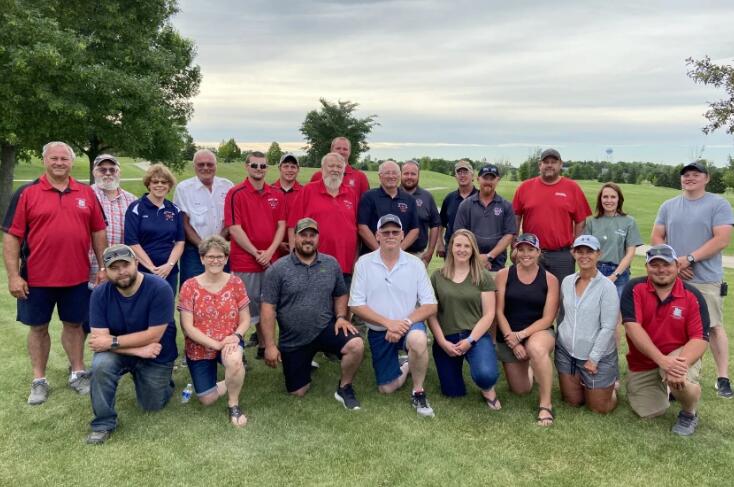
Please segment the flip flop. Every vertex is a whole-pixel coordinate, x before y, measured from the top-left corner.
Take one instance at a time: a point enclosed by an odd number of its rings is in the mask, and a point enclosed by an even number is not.
[[[553,426],[555,417],[552,408],[548,408],[543,406],[538,406],[538,412],[536,420],[538,426],[544,427]],[[541,412],[543,411],[547,412],[550,416],[541,417]],[[540,421],[550,422],[546,424],[541,424]]]
[[[244,427],[247,423],[247,418],[242,412],[238,404],[234,406],[228,407],[228,415],[233,426],[239,428]],[[244,424],[239,424],[239,418],[244,416],[245,420]]]
[[[497,411],[501,410],[502,406],[500,402],[498,396],[493,399],[488,399],[485,397],[486,404],[487,406],[490,410]]]

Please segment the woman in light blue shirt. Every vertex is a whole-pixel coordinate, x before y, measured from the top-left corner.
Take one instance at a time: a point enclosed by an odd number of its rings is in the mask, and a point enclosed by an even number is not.
[[[619,300],[614,284],[596,269],[601,253],[599,240],[591,235],[581,235],[574,241],[572,252],[579,271],[564,278],[561,288],[563,319],[559,325],[555,353],[555,360],[563,400],[574,406],[586,405],[592,411],[604,414],[613,410],[617,404],[615,382],[619,376],[615,332],[619,310]]]

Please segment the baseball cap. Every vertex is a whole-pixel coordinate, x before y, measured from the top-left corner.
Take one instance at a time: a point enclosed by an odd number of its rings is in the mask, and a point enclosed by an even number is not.
[[[103,162],[107,161],[111,162],[115,165],[118,166],[120,165],[118,161],[113,155],[107,154],[100,154],[94,159],[93,163],[93,167],[95,168],[100,164]]]
[[[310,218],[301,218],[297,223],[295,227],[295,233],[298,234],[307,229],[312,229],[318,233],[319,231],[318,227],[318,223],[314,220]]]
[[[459,160],[461,161],[456,162],[454,168],[454,172],[458,171],[460,169],[466,169],[470,171],[471,172],[473,172],[473,166],[468,161],[464,160]]]
[[[397,215],[391,214],[386,214],[379,219],[377,225],[378,230],[384,226],[391,223],[397,225],[402,231],[402,225],[401,221]]]
[[[280,157],[279,164],[280,165],[289,160],[297,165],[299,164],[299,162],[297,158],[293,153],[287,152]]]
[[[560,154],[556,149],[550,148],[543,151],[540,156],[540,161],[542,161],[548,157],[552,157],[559,160],[562,160]]]
[[[571,248],[575,248],[583,246],[588,247],[595,251],[600,250],[600,242],[595,236],[591,235],[581,235],[575,239]]]
[[[524,233],[519,236],[513,245],[513,248],[517,248],[521,244],[527,244],[531,246],[540,250],[540,245],[538,237],[534,234],[530,233]]]
[[[698,161],[694,161],[684,165],[680,172],[680,175],[683,175],[686,171],[691,170],[695,170],[702,173],[708,174],[708,170],[702,162]]]
[[[675,251],[671,246],[664,244],[659,244],[661,245],[656,245],[649,248],[646,253],[646,264],[656,259],[660,259],[664,260],[669,263],[677,260],[677,255]]]
[[[122,260],[129,262],[135,262],[136,258],[132,249],[126,245],[122,244],[115,244],[105,249],[103,253],[103,258],[104,266],[108,267],[115,262]]]
[[[485,165],[481,167],[478,173],[478,177],[482,177],[486,175],[493,175],[496,177],[500,177],[500,172],[498,167],[492,164],[485,164]]]

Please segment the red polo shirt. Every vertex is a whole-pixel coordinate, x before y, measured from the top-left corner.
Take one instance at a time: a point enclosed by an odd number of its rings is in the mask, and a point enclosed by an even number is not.
[[[71,178],[66,189],[61,192],[51,185],[45,174],[38,179],[17,189],[12,199],[3,223],[3,231],[21,239],[21,274],[32,287],[67,287],[86,282],[89,276],[89,264],[88,253],[91,243],[91,233],[106,229],[106,222],[102,208],[92,188]]]
[[[367,177],[364,172],[354,168],[349,164],[346,164],[343,183],[344,184],[355,192],[358,202],[362,195],[362,194],[370,189],[369,183]],[[319,170],[312,175],[311,182],[321,181],[323,177],[321,171]]]
[[[319,252],[333,256],[338,262],[343,273],[352,274],[357,250],[357,198],[354,192],[343,183],[336,197],[331,196],[327,191],[322,179],[321,180],[305,185],[289,214],[288,223],[288,228],[294,228],[298,220],[307,217],[314,219],[319,224]]]
[[[272,244],[277,228],[278,221],[286,221],[286,203],[282,191],[265,184],[262,191],[257,191],[246,178],[242,183],[235,186],[228,191],[225,201],[225,226],[240,225],[253,245],[258,249],[265,250]],[[230,254],[230,265],[232,270],[236,272],[264,272],[264,268],[256,262],[255,257],[243,250],[233,239]],[[282,255],[276,250],[271,261],[273,262]]]
[[[539,176],[525,181],[518,187],[513,199],[513,208],[516,215],[522,215],[522,233],[534,233],[539,238],[542,249],[553,251],[570,247],[574,240],[574,224],[582,222],[592,213],[584,194],[576,182],[563,176],[556,184],[545,184]]]
[[[661,301],[655,291],[654,287],[647,277],[632,279],[625,289],[621,301],[621,312],[624,323],[633,322],[640,324],[647,333],[653,343],[663,354],[667,354],[683,346],[692,339],[708,340],[709,328],[709,316],[703,296],[694,288],[684,284],[680,277],[676,279],[670,294],[665,300]],[[633,371],[647,371],[658,367],[656,363],[636,349],[633,343],[628,339],[629,352],[627,356],[629,369]]]

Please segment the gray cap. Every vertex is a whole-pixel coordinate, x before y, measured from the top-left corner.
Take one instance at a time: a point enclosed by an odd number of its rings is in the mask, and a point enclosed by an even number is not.
[[[535,234],[529,233],[524,233],[518,236],[513,245],[513,248],[517,248],[519,245],[524,244],[530,245],[536,249],[540,250],[540,243],[538,238]]]
[[[103,256],[104,267],[108,267],[115,262],[122,260],[129,262],[135,262],[136,258],[132,249],[126,245],[122,244],[115,244],[105,249]]]
[[[393,214],[386,214],[379,219],[377,225],[378,230],[384,226],[388,224],[394,224],[398,226],[402,231],[402,223],[399,217]]]
[[[299,162],[297,158],[293,153],[287,152],[281,156],[281,157],[279,161],[279,165],[283,164],[285,162],[289,161],[289,160],[299,166]]]
[[[584,246],[590,248],[595,251],[600,250],[600,242],[595,236],[586,234],[588,235],[581,235],[574,240],[572,247],[574,249],[578,247]]]
[[[708,174],[708,170],[704,164],[700,161],[694,161],[684,165],[680,172],[680,175],[683,175],[686,171],[690,170],[694,170],[703,173]]]
[[[112,155],[108,154],[100,154],[94,159],[93,163],[93,167],[96,168],[97,166],[103,162],[108,161],[119,167],[119,163],[117,159]]]
[[[646,264],[656,259],[660,259],[664,260],[669,263],[673,262],[677,260],[677,255],[675,251],[671,246],[664,244],[660,244],[649,248],[646,253]]]
[[[540,161],[544,160],[548,157],[552,157],[558,160],[562,160],[560,153],[555,149],[551,148],[550,148],[543,151],[542,152],[540,156]]]
[[[461,160],[457,162],[456,161],[454,168],[454,172],[456,172],[460,169],[466,169],[470,171],[471,172],[473,172],[473,167],[470,162],[469,162],[465,160]]]

